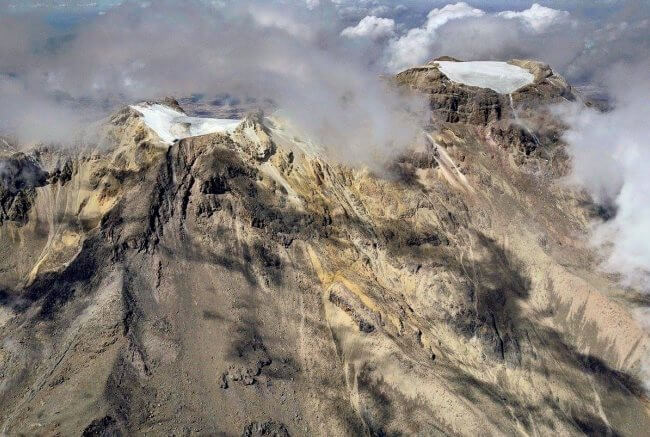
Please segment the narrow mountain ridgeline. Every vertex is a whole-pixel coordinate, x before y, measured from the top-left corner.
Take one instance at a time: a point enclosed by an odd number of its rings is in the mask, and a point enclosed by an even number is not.
[[[634,303],[611,277],[597,272],[598,255],[588,243],[589,222],[598,218],[590,199],[560,182],[571,166],[560,139],[564,127],[547,105],[580,96],[546,65],[531,61],[510,61],[531,75],[533,81],[507,95],[449,79],[434,62],[399,73],[393,80],[406,93],[425,93],[432,109],[432,125],[413,148],[388,164],[385,175],[331,161],[324,149],[295,133],[287,120],[252,112],[236,124],[187,118],[175,100],[124,108],[104,123],[95,148],[3,147],[0,166],[0,335],[0,434],[15,435],[374,435],[644,435],[650,427],[650,407],[643,381],[650,340],[633,316]],[[183,139],[161,138],[140,108],[153,108],[179,121]],[[205,135],[189,136],[197,125]],[[205,126],[229,126],[208,132]]]

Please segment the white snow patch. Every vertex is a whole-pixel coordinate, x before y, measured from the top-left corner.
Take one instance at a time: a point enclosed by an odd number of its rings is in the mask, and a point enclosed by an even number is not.
[[[506,94],[512,93],[523,86],[534,83],[534,76],[528,71],[520,67],[503,62],[495,61],[473,61],[467,62],[437,61],[436,63],[442,73],[446,75],[450,80],[467,85],[485,88],[489,88],[499,93]]]
[[[162,104],[140,104],[130,106],[142,114],[146,125],[156,133],[164,143],[171,144],[180,139],[216,133],[229,133],[235,130],[242,120],[234,119],[224,119],[193,117],[188,116],[179,111]]]

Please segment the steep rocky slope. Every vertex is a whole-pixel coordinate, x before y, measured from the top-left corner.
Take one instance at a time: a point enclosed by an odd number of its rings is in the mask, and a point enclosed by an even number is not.
[[[393,162],[385,176],[331,162],[320,147],[298,137],[285,121],[252,113],[232,132],[185,138],[168,146],[145,124],[139,111],[127,107],[106,122],[100,147],[78,150],[37,148],[20,154],[4,149],[0,220],[0,333],[0,424],[7,435],[128,435],[132,434],[283,435],[642,435],[650,425],[650,409],[640,377],[650,340],[631,315],[632,298],[594,268],[598,257],[587,245],[587,228],[596,211],[586,198],[557,182],[569,166],[559,138],[562,126],[543,109],[546,103],[576,96],[566,82],[539,63],[517,61],[535,75],[535,82],[509,96],[452,82],[431,65],[399,73],[397,83],[429,95],[435,124],[414,149]]]

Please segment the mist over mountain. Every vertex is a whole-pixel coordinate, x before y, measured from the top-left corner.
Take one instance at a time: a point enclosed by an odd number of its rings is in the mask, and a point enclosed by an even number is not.
[[[650,4],[641,0],[586,2],[575,0],[523,1],[352,0],[0,1],[0,215],[0,393],[0,435],[613,435],[644,435],[650,424],[650,217],[649,200]]]

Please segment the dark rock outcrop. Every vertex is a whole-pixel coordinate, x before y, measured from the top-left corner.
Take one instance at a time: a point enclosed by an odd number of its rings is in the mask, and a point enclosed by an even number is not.
[[[262,423],[254,422],[247,425],[242,433],[242,437],[289,437],[290,435],[285,425],[279,422],[271,421],[270,420]]]
[[[0,159],[0,226],[5,221],[12,221],[19,225],[25,224],[35,196],[35,189],[47,183],[48,175],[33,159],[19,153],[7,158]]]

